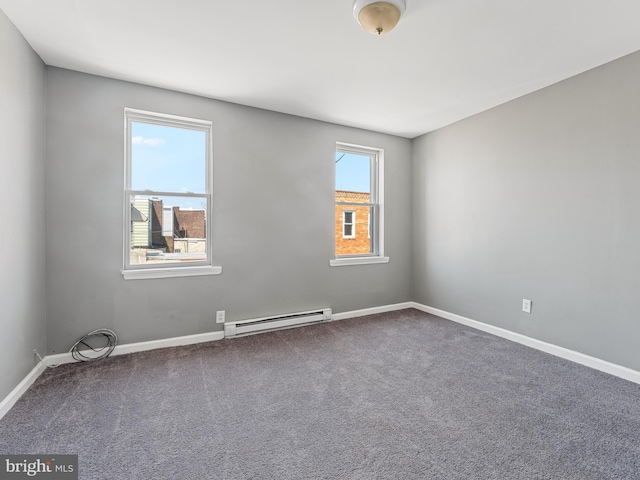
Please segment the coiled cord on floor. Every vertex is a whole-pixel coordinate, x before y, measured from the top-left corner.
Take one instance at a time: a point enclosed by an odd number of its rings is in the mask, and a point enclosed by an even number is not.
[[[111,329],[97,329],[85,335],[74,344],[70,350],[70,352],[75,360],[81,362],[100,359],[108,357],[113,351],[117,343],[117,336]],[[101,336],[106,339],[106,343],[103,347],[94,348],[86,342],[89,338],[94,336]],[[81,351],[79,348],[81,345],[88,348]]]
[[[111,329],[98,329],[87,334],[75,343],[69,352],[76,361],[82,362],[104,358],[108,357],[114,349],[117,343],[117,336]],[[93,348],[84,341],[90,337],[100,335],[106,337],[106,345],[98,348]],[[49,366],[35,349],[33,351],[37,356],[40,362],[48,368],[55,368],[61,365],[59,364]],[[83,352],[87,352],[90,350],[96,356],[87,356],[78,349],[81,344],[89,348]]]

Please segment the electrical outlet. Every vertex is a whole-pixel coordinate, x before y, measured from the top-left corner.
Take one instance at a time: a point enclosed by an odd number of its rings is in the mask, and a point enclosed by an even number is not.
[[[526,313],[531,314],[532,306],[532,301],[527,299],[523,299],[522,302],[522,311]]]
[[[216,323],[224,323],[225,321],[225,311],[223,310],[221,311],[217,311],[216,314]]]

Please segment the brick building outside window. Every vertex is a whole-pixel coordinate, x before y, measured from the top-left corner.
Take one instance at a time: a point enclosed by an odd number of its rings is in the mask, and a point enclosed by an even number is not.
[[[370,194],[367,192],[360,192],[341,190],[336,190],[335,221],[336,255],[366,255],[372,253],[372,247],[370,231],[370,213],[371,207],[367,205],[370,201]],[[340,205],[339,202],[350,203],[350,205]],[[362,206],[352,204],[364,203]]]

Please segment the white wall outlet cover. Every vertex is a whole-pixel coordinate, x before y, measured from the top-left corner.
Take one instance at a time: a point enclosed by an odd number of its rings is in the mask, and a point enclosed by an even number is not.
[[[523,299],[522,304],[522,311],[526,313],[531,313],[532,307],[532,301],[527,299]]]
[[[225,311],[217,311],[216,314],[216,323],[224,323],[225,321]]]

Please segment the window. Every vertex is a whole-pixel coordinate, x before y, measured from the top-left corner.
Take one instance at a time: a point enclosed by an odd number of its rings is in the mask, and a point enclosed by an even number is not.
[[[212,122],[136,110],[126,108],[125,113],[125,194],[124,265],[123,274],[126,279],[157,278],[180,276],[205,275],[221,273],[221,267],[212,267],[211,252],[212,133]]]
[[[343,238],[355,238],[355,224],[354,226],[355,221],[354,217],[356,212],[351,210],[345,210],[341,213],[343,213],[342,229],[342,234]]]
[[[384,256],[384,209],[383,196],[384,150],[337,142],[335,161],[335,212],[336,220],[335,243],[335,258],[329,262],[333,266],[351,265],[373,263],[386,263],[390,260]]]

